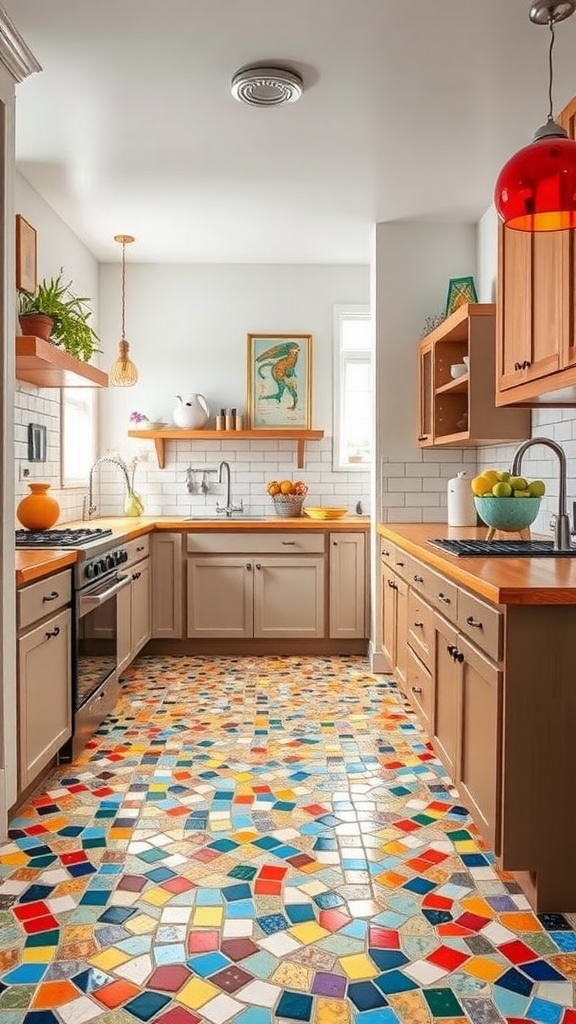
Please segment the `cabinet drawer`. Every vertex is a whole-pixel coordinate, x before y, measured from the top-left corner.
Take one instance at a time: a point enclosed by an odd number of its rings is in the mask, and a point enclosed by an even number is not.
[[[457,621],[459,627],[471,640],[494,660],[500,661],[502,653],[503,613],[488,604],[460,589],[458,597]]]
[[[426,600],[449,618],[456,619],[458,587],[435,571],[412,557],[407,556],[405,569],[401,570],[405,575],[412,589],[424,596]]]
[[[150,555],[150,535],[148,534],[129,541],[124,547],[128,555],[128,561],[124,565],[129,565]]]
[[[18,628],[21,630],[70,603],[71,599],[71,574],[69,570],[54,575],[18,590],[17,595],[18,621]]]
[[[381,538],[380,550],[382,563],[394,569],[395,560],[398,554],[398,550],[395,545],[390,542],[385,538]]]
[[[248,532],[236,533],[226,531],[216,532],[187,532],[187,553],[205,553],[228,554],[243,553],[258,554],[262,553],[281,554],[325,554],[326,535],[322,532],[309,533],[299,532],[272,532],[252,533]]]
[[[433,687],[431,674],[414,653],[410,647],[408,653],[407,678],[407,695],[425,729],[430,731],[432,720],[433,698]]]
[[[434,634],[433,621],[434,613],[432,607],[425,602],[418,593],[410,589],[408,599],[408,642],[428,670],[432,671]]]

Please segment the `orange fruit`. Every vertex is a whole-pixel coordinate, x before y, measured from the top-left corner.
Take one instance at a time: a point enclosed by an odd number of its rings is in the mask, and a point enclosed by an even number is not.
[[[296,481],[293,486],[293,494],[301,496],[307,494],[307,486],[301,481]]]
[[[280,485],[277,481],[273,481],[268,484],[267,490],[270,496],[276,495],[280,493]]]
[[[280,492],[285,495],[292,493],[293,484],[291,480],[283,480],[280,484]]]

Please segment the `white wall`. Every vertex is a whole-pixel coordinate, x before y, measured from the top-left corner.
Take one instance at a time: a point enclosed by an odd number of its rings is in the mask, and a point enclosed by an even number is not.
[[[296,469],[294,441],[167,442],[165,470],[157,470],[154,460],[137,468],[135,484],[150,514],[180,514],[216,504],[217,487],[205,498],[202,493],[188,494],[184,483],[187,465],[215,467],[223,458],[231,462],[234,498],[243,498],[246,508],[258,515],[272,510],[264,482],[277,477],[298,477],[310,486],[309,502],[342,503],[353,509],[359,498],[369,504],[369,472],[332,473],[333,304],[369,302],[369,267],[363,266],[271,265],[148,265],[130,261],[137,256],[137,243],[127,251],[126,290],[126,333],[140,377],[135,388],[111,388],[101,395],[101,451],[114,448],[127,458],[143,445],[127,438],[130,412],[135,410],[171,422],[176,393],[199,392],[205,396],[213,417],[223,407],[246,408],[247,332],[309,333],[313,335],[313,384],[312,427],[325,430],[326,438],[307,445],[305,469]],[[100,316],[104,366],[110,366],[116,357],[120,328],[120,263],[101,267]],[[103,465],[100,470],[100,510],[111,515],[122,510],[123,484],[115,468]]]
[[[86,489],[70,488],[60,489],[60,390],[50,388],[39,388],[16,381],[15,402],[15,482],[16,502],[28,492],[26,481],[20,480],[20,467],[25,466],[30,472],[30,480],[44,480],[51,484],[51,494],[59,501],[61,508],[60,522],[78,518],[82,511],[82,499]],[[98,328],[99,267],[96,260],[78,238],[29,184],[17,173],[15,183],[15,211],[23,215],[37,230],[38,268],[38,280],[57,275],[62,266],[67,280],[72,279],[75,294],[91,296],[95,310],[92,322],[97,332]],[[30,421],[47,426],[47,463],[27,463],[27,426]]]

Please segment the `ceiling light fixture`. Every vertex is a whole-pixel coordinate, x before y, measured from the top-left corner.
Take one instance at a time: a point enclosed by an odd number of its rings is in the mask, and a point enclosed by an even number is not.
[[[254,106],[278,106],[296,102],[301,96],[303,89],[303,78],[291,68],[258,64],[245,66],[236,72],[231,82],[231,93],[239,101]]]
[[[138,379],[138,372],[136,366],[129,357],[129,344],[125,336],[125,255],[126,245],[135,242],[134,236],[128,235],[115,235],[114,240],[122,245],[121,297],[121,339],[119,343],[119,354],[110,371],[109,378],[110,385],[121,387],[129,387],[135,385]]]
[[[536,25],[548,25],[550,31],[549,62],[549,110],[546,123],[535,132],[534,141],[511,157],[499,174],[495,189],[494,201],[499,215],[507,227],[528,232],[551,231],[576,227],[576,142],[568,138],[567,131],[553,120],[553,49],[555,38],[555,25],[571,16],[576,8],[576,0],[536,0],[530,10],[530,19]]]

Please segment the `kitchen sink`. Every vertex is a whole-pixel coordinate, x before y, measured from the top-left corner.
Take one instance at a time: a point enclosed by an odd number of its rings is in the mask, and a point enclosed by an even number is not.
[[[576,556],[576,547],[572,546],[569,550],[554,550],[553,540],[487,540],[469,539],[434,539],[427,542],[432,545],[457,556],[504,557],[567,557]]]

